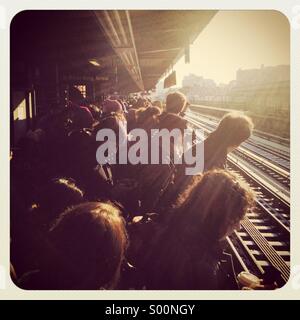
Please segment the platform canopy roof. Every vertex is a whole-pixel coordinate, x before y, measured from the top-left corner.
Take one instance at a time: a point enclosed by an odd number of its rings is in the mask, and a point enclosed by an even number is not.
[[[40,11],[36,10],[20,12],[13,20],[11,27],[11,45],[12,61],[17,63],[21,61],[30,66],[42,66],[54,63],[62,79],[83,79],[103,82],[102,86],[105,91],[113,89],[122,93],[135,92],[153,89],[158,81],[175,63],[184,54],[185,50],[196,38],[215,15],[217,11],[205,10],[144,10],[80,11]]]

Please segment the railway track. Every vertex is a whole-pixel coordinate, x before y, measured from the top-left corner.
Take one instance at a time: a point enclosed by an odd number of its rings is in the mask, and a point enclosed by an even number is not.
[[[269,161],[287,171],[291,170],[290,169],[290,158],[289,149],[285,146],[279,147],[279,145],[272,144],[272,146],[266,144],[266,139],[261,138],[254,135],[241,145],[252,153],[260,157],[264,158]],[[217,127],[218,121],[193,112],[189,112],[186,116],[187,120],[194,122],[199,122],[206,130],[211,131]]]
[[[229,238],[236,246],[238,252],[243,258],[250,271],[260,277],[264,277],[277,271],[278,275],[277,281],[282,285],[287,282],[289,277],[290,249],[290,208],[289,204],[277,198],[276,195],[264,187],[244,169],[229,160],[229,170],[233,171],[242,179],[246,181],[255,192],[257,197],[255,209],[247,213],[246,217],[241,224],[241,230],[237,231]]]
[[[265,176],[266,182],[270,180],[270,183],[277,187],[277,191],[283,193],[287,197],[289,197],[290,183],[290,177],[289,173],[285,170],[283,170],[277,166],[273,165],[273,164],[266,160],[262,159],[254,154],[252,154],[246,149],[240,146],[240,148],[232,152],[236,160],[246,164],[251,168],[253,172],[263,173]]]
[[[235,112],[238,110],[232,109],[227,109],[221,108],[221,109],[216,108],[221,111],[223,112],[218,116],[213,116],[213,115],[201,112],[204,108],[204,110],[211,109],[210,107],[201,105],[198,105],[192,104],[189,109],[188,112],[196,115],[200,115],[210,120],[211,121],[218,123],[221,117],[230,112]],[[290,144],[290,139],[286,138],[266,132],[256,129],[254,129],[254,135],[270,142],[273,142],[285,147],[289,148]]]
[[[232,152],[236,163],[238,162],[242,164],[252,171],[255,176],[255,173],[258,177],[263,176],[263,178],[261,182],[270,188],[276,189],[277,196],[282,198],[285,202],[289,202],[290,192],[290,175],[289,171],[279,166],[275,163],[263,157],[259,154],[257,154],[245,147],[245,144]],[[210,124],[206,124],[202,121],[197,120],[193,117],[186,116],[187,120],[195,127],[200,127],[204,130],[204,134],[207,135],[216,128]]]
[[[228,169],[232,171],[248,184],[254,191],[256,195],[256,205],[254,209],[246,214],[245,218],[241,223],[241,229],[234,232],[234,234],[227,238],[228,249],[234,258],[236,271],[248,271],[254,274],[270,283],[275,282],[282,287],[288,280],[290,272],[290,209],[289,190],[289,173],[285,170],[273,164],[269,160],[262,161],[259,156],[244,148],[240,148],[236,153],[228,156]],[[203,127],[203,123],[199,123],[193,119],[188,119],[192,125]],[[206,127],[209,133],[213,127]],[[276,182],[274,187],[274,183],[270,183],[270,179]],[[282,190],[278,189],[280,185]]]
[[[258,142],[252,141],[254,140],[250,138],[247,142],[242,145],[245,145],[247,149],[254,153],[267,159],[284,169],[289,171],[290,169],[290,158],[289,153],[283,152],[284,151],[278,149],[276,150],[265,145],[259,144],[259,147],[256,146]]]

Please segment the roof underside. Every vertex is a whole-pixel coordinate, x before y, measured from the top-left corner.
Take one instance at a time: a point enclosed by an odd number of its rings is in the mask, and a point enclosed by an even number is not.
[[[209,22],[217,11],[202,10],[198,11],[168,10],[137,10],[131,11],[116,10],[112,11],[23,11],[14,18],[11,29],[11,46],[12,62],[25,61],[30,64],[56,63],[60,67],[60,72],[69,77],[81,77],[98,81],[103,81],[103,88],[113,88],[121,92],[134,92],[153,89],[161,77],[176,61],[184,52],[184,48],[196,38]]]

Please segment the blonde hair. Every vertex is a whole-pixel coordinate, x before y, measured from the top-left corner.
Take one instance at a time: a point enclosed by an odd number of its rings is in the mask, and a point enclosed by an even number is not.
[[[236,146],[240,145],[243,141],[247,140],[251,135],[254,127],[252,120],[247,116],[241,113],[236,112],[232,112],[225,115],[221,120],[217,128],[213,133],[214,135],[219,137],[225,142],[227,146]]]

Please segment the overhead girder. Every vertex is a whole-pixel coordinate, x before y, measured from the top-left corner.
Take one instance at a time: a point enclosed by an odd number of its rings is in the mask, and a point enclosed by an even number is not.
[[[137,53],[135,43],[130,17],[129,11],[125,10],[115,10],[109,11],[94,11],[99,23],[103,29],[106,36],[112,47],[116,53],[122,61],[124,66],[127,70],[129,74],[136,84],[140,90],[144,90],[143,78],[142,77]]]

